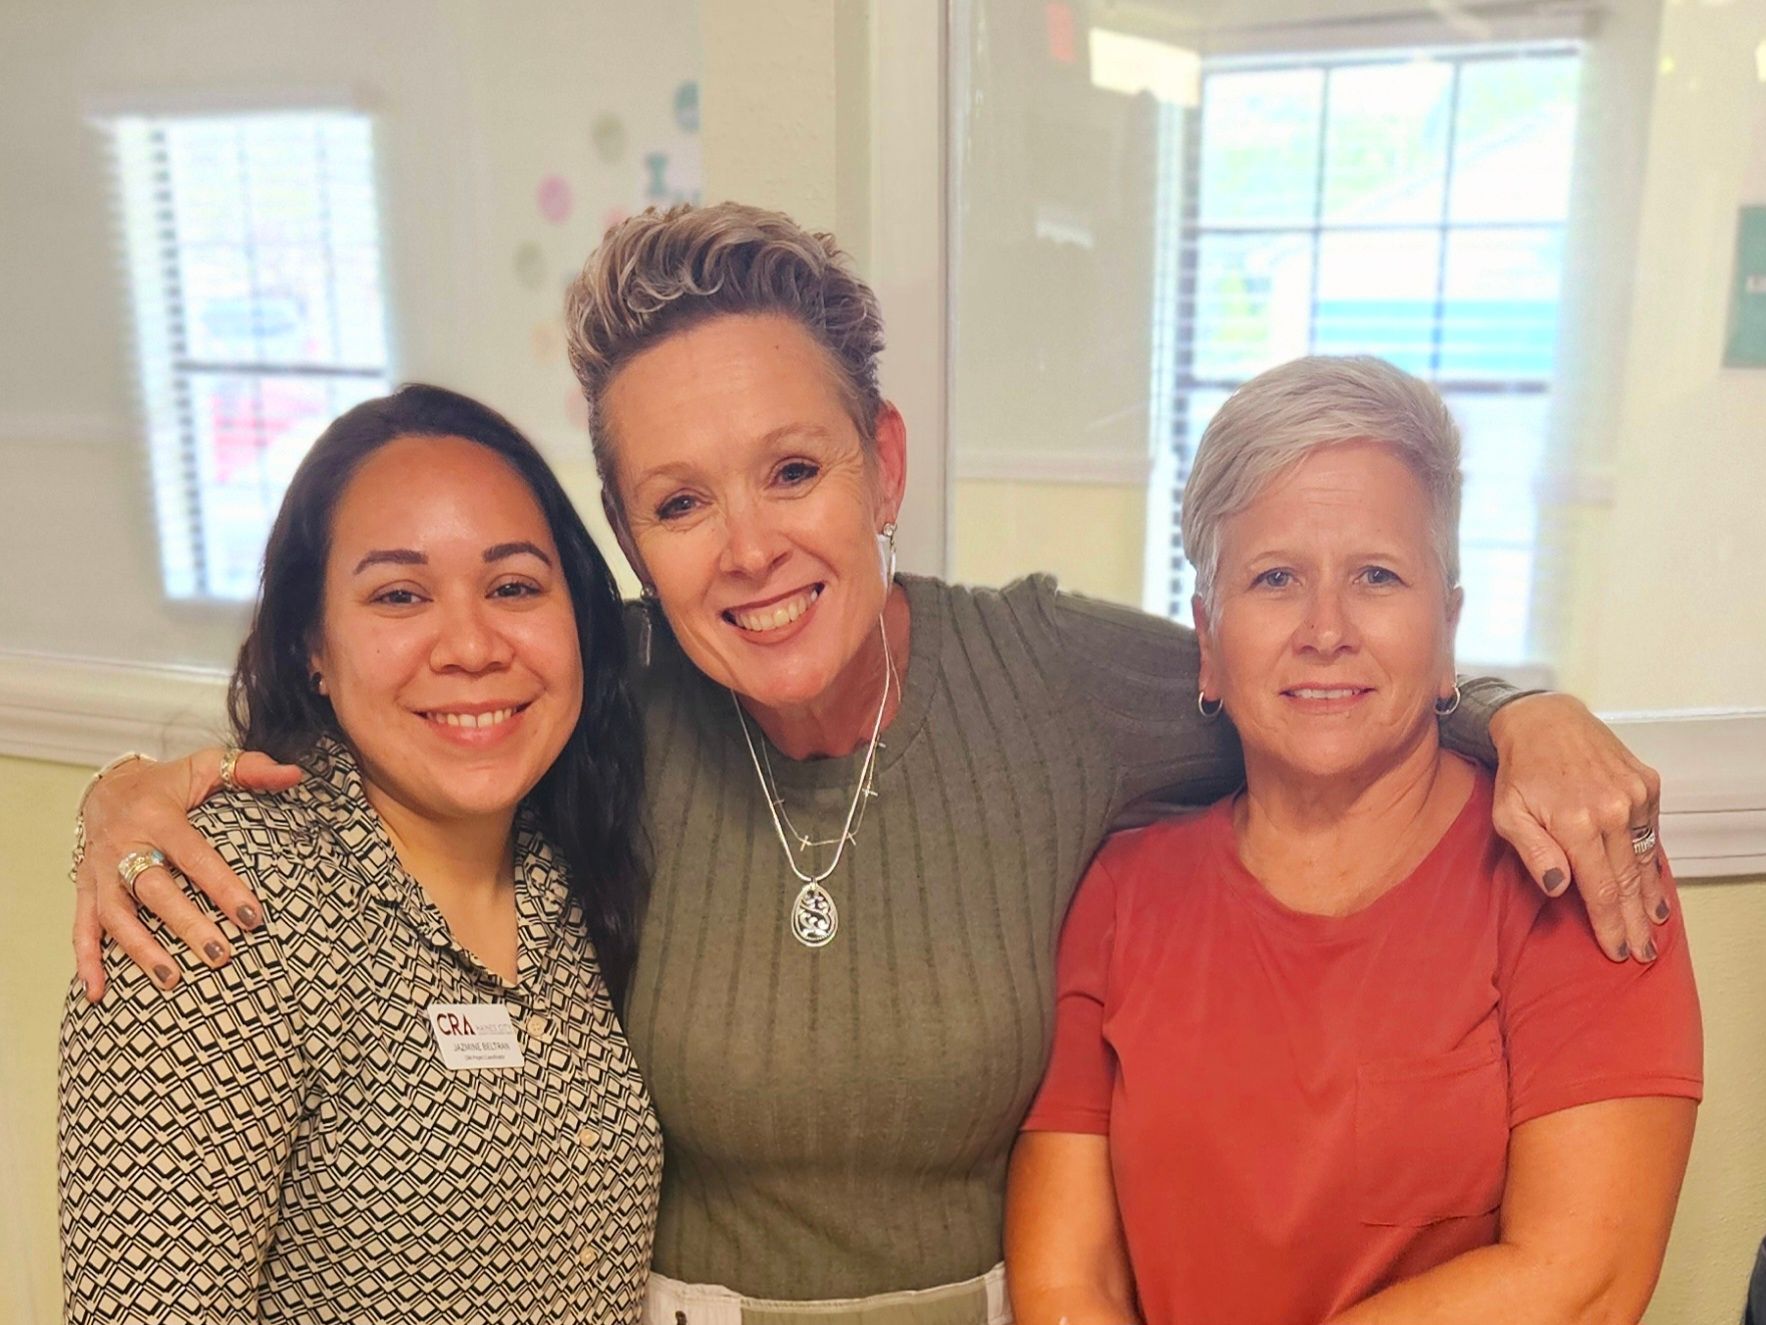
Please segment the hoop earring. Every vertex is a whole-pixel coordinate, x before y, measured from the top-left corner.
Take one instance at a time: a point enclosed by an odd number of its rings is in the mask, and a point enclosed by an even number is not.
[[[1199,691],[1197,698],[1197,709],[1204,720],[1209,721],[1217,720],[1224,709],[1224,701],[1220,699],[1214,699],[1211,707],[1203,691]]]
[[[896,534],[897,526],[893,520],[885,523],[878,535],[880,562],[883,568],[883,576],[886,587],[893,584],[896,570]]]
[[[659,605],[659,599],[654,589],[649,584],[644,584],[641,589],[640,598],[642,613],[640,620],[638,649],[641,667],[648,669],[651,663],[653,626],[654,617]]]
[[[1462,697],[1460,687],[1456,680],[1452,695],[1446,699],[1438,698],[1434,701],[1434,711],[1438,717],[1444,718],[1455,712],[1460,705]]]

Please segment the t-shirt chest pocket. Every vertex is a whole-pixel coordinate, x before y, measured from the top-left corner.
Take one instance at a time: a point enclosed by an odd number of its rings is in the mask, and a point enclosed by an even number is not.
[[[1445,1054],[1369,1060],[1358,1068],[1355,1127],[1357,1209],[1362,1223],[1386,1226],[1407,1226],[1487,1214],[1500,1204],[1505,1184],[1508,1137],[1508,1083],[1499,1030],[1493,1025],[1481,1029],[1469,1042]]]

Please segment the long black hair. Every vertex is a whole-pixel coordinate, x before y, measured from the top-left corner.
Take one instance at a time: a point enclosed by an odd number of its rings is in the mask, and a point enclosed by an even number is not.
[[[639,712],[628,683],[627,644],[615,578],[552,470],[531,442],[497,412],[463,395],[433,385],[410,384],[344,412],[319,436],[292,478],[266,544],[259,600],[229,688],[229,710],[236,743],[287,761],[299,761],[322,736],[343,737],[330,703],[310,683],[310,654],[322,617],[322,594],[335,509],[358,467],[383,445],[405,436],[461,437],[496,454],[512,466],[532,492],[551,530],[574,609],[583,673],[583,705],[574,732],[526,801],[567,870],[573,895],[581,904],[607,986],[620,1005],[635,959],[637,928],[649,887],[643,817],[643,752]]]

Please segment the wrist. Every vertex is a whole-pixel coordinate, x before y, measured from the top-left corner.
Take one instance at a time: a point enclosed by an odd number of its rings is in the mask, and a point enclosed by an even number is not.
[[[1492,743],[1501,751],[1513,740],[1516,729],[1531,726],[1536,718],[1540,721],[1556,721],[1585,710],[1581,702],[1569,694],[1548,691],[1520,694],[1501,704],[1490,716],[1489,731]]]
[[[135,762],[154,763],[159,762],[153,757],[141,752],[131,751],[118,756],[105,763],[90,776],[81,792],[76,807],[76,816],[82,816],[92,793],[103,779],[117,770]]]
[[[87,845],[85,815],[87,803],[93,791],[106,776],[120,768],[136,762],[155,763],[153,757],[140,752],[130,751],[110,760],[92,774],[82,790],[77,803],[74,825],[74,836],[71,854],[70,881],[76,881],[79,868],[84,860]]]

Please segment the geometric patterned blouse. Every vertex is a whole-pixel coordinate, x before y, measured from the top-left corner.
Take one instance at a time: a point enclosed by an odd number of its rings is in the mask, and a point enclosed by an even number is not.
[[[284,794],[217,793],[191,819],[265,905],[265,923],[248,935],[227,927],[237,955],[218,972],[184,956],[180,985],[165,993],[113,947],[107,953],[108,998],[95,1008],[71,990],[61,1041],[60,1179],[64,1293],[71,1325],[130,1322],[584,1322],[630,1325],[639,1318],[650,1259],[663,1143],[649,1099],[608,998],[581,916],[545,843],[525,825],[516,839],[519,979],[509,985],[451,939],[445,920],[401,867],[346,751],[329,741],[305,761],[310,777]],[[453,1068],[443,1061],[432,1008],[487,1004],[508,1009],[521,1065]]]

